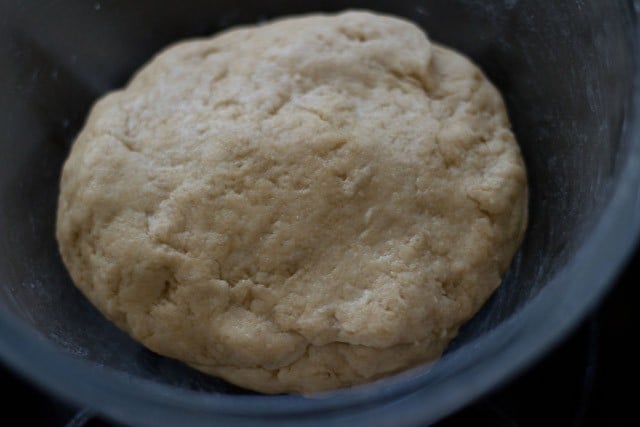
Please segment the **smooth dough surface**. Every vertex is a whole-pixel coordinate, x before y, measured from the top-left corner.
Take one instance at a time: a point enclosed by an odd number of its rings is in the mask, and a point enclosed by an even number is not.
[[[523,236],[526,224],[527,194],[525,169],[500,95],[474,64],[459,54],[430,42],[419,28],[405,20],[363,12],[350,12],[332,16],[312,15],[228,31],[210,38],[179,43],[160,53],[134,76],[125,89],[110,93],[96,103],[63,168],[56,232],[63,259],[76,285],[110,319],[150,349],[244,387],[268,393],[322,391],[366,382],[437,358],[463,322],[469,319],[498,286]]]

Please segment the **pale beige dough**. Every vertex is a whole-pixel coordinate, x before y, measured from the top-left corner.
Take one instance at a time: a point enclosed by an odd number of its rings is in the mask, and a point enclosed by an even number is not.
[[[196,368],[242,386],[267,393],[319,391],[360,384],[437,358],[462,324],[476,312],[498,285],[522,239],[526,224],[527,196],[525,169],[500,95],[478,68],[461,55],[429,42],[422,31],[405,20],[363,12],[350,12],[333,16],[313,15],[228,31],[210,38],[179,43],[162,52],[138,72],[125,89],[108,94],[96,103],[64,166],[56,231],[63,259],[76,285],[107,317],[153,351],[182,360]]]

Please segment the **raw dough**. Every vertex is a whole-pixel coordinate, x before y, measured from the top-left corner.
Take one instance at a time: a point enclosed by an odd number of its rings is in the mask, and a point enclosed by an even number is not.
[[[196,368],[242,386],[267,393],[322,391],[366,382],[437,358],[462,324],[474,314],[498,285],[522,239],[526,223],[527,197],[525,169],[500,95],[478,68],[461,55],[429,42],[422,31],[405,20],[363,12],[351,12],[332,16],[317,15],[286,19],[260,26],[235,29],[207,39],[179,43],[165,50],[139,71],[125,89],[109,93],[95,105],[64,166],[56,227],[60,250],[74,282],[107,317],[153,351],[182,360]]]

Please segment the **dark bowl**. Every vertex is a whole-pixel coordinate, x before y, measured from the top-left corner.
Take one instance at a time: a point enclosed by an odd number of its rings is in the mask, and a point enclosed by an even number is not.
[[[285,425],[336,424],[397,425],[430,423],[475,398],[521,370],[563,337],[601,298],[632,249],[640,230],[640,162],[636,12],[632,1],[573,0],[540,2],[535,0],[469,1],[460,0],[339,2],[182,0],[178,2],[97,0],[92,2],[78,0],[26,2],[5,0],[0,7],[0,357],[18,371],[55,394],[123,422],[144,425],[245,425],[263,421]],[[150,353],[108,322],[74,288],[60,260],[53,234],[60,166],[93,101],[104,92],[123,85],[132,72],[164,45],[182,38],[210,34],[231,25],[255,22],[286,14],[345,9],[356,6],[402,15],[423,26],[434,40],[453,46],[476,60],[505,95],[512,121],[526,160],[530,183],[530,224],[527,236],[502,285],[479,314],[464,328],[439,362],[364,386],[314,397],[257,395],[192,370],[175,361]]]

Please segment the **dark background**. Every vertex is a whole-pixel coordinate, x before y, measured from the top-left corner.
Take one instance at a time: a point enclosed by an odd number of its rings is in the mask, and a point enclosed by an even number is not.
[[[568,337],[551,352],[521,375],[487,396],[459,411],[437,424],[437,427],[467,426],[471,425],[508,427],[527,426],[638,426],[637,409],[640,352],[636,341],[639,323],[636,314],[640,307],[640,291],[637,284],[640,273],[640,251],[637,252],[614,287],[596,310]],[[0,393],[3,397],[4,415],[6,420],[20,420],[20,425],[39,426],[104,426],[111,425],[88,411],[83,411],[61,402],[34,387],[0,364]]]

